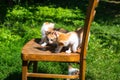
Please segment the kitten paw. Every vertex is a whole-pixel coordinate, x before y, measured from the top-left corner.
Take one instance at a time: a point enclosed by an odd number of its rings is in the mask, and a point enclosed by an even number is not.
[[[48,44],[46,43],[41,44],[42,47],[44,47]]]
[[[67,52],[68,54],[72,52],[70,50],[66,50],[66,54]]]

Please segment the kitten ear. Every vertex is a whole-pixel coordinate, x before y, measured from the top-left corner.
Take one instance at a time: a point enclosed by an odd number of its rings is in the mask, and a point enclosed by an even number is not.
[[[50,23],[51,28],[54,28],[55,23],[54,25],[54,23]]]
[[[49,31],[45,31],[46,36],[47,35],[51,33]]]
[[[69,69],[73,68],[71,64],[69,64],[68,66],[68,70]]]
[[[45,25],[49,24],[49,22],[44,22],[43,25]]]
[[[49,24],[49,22],[45,22],[45,24]]]

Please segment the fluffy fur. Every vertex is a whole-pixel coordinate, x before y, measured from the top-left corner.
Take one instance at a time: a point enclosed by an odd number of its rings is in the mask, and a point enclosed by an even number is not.
[[[77,68],[73,68],[70,64],[68,67],[68,74],[71,75],[78,75],[79,73],[79,69]]]
[[[78,47],[81,46],[82,42],[83,32],[83,28],[80,29],[73,32],[64,33],[56,31],[53,31],[48,34],[47,35],[47,36],[49,43],[55,43],[56,42],[57,43],[57,47],[55,51],[57,53],[61,51],[63,47],[68,46],[69,49],[65,51],[67,52],[65,53],[77,52]]]
[[[41,30],[42,38],[40,43],[42,47],[43,45],[43,47],[47,45],[48,41],[47,40],[46,33],[52,31],[54,29],[54,25],[56,24],[47,22],[43,23],[43,24],[41,28]]]
[[[57,31],[65,33],[69,32],[68,31],[62,28],[57,28],[53,27],[56,25],[54,23],[44,22],[41,28],[42,39],[41,39],[40,43],[42,47],[44,47],[49,43],[47,38],[47,34],[48,34],[53,31]]]
[[[68,75],[79,75],[79,69],[78,68],[75,68],[71,66],[70,63],[68,67]],[[71,79],[66,79],[66,80],[71,80]],[[79,79],[74,79],[74,80],[79,80]],[[73,79],[72,79],[73,80]]]

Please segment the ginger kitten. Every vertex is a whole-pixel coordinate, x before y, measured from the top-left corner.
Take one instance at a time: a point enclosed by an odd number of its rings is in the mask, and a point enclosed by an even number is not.
[[[72,32],[64,33],[56,31],[52,31],[48,34],[47,35],[47,36],[49,43],[57,43],[57,48],[55,50],[56,53],[59,53],[62,49],[64,47],[68,46],[68,50],[66,50],[66,53],[77,52],[79,46],[81,46],[82,42],[83,32],[83,28],[80,29]]]

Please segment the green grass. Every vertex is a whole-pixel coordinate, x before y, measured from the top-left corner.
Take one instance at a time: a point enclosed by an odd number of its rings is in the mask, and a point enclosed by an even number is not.
[[[52,0],[49,4],[45,2],[34,5],[29,5],[25,6],[21,5],[15,5],[11,7],[6,8],[3,10],[7,13],[3,13],[1,17],[0,18],[2,18],[0,22],[0,55],[0,80],[21,80],[21,50],[25,43],[34,38],[40,38],[41,36],[40,32],[40,28],[43,22],[48,21],[57,23],[54,25],[59,28],[60,27],[64,28],[67,30],[72,31],[79,27],[84,25],[85,13],[85,9],[87,8],[84,8],[83,4],[79,5],[79,1],[75,0],[76,5],[68,6],[72,4],[71,0],[67,6],[64,4],[60,4],[57,2],[53,0],[53,3]],[[120,80],[120,51],[120,25],[119,21],[120,15],[119,17],[119,12],[117,12],[116,7],[119,8],[115,3],[113,8],[111,5],[109,9],[106,5],[110,5],[111,4],[103,1],[101,1],[97,9],[97,13],[94,21],[92,24],[91,29],[91,33],[87,56],[86,80]],[[57,73],[61,74],[62,73],[67,74],[67,64],[65,63],[49,62],[43,63],[45,62],[39,62],[39,72],[52,73]],[[109,15],[109,13],[106,12],[110,9],[112,10]],[[80,67],[76,64],[73,64],[73,66],[78,67]],[[85,1],[82,2],[85,3]],[[31,72],[31,67],[30,70]],[[48,79],[51,80],[53,79]]]

